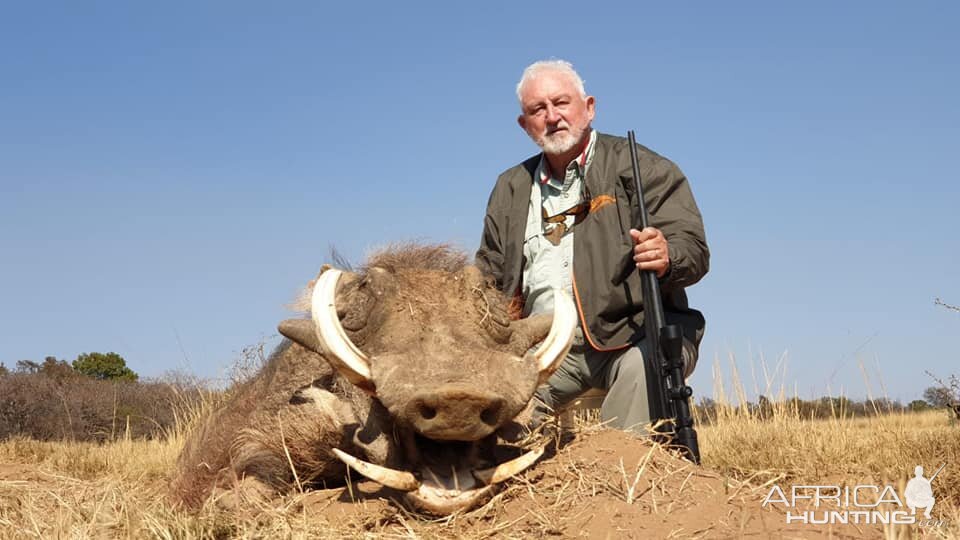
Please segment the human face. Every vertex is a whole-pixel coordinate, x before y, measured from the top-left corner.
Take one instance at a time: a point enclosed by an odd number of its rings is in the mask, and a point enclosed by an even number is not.
[[[557,71],[544,71],[525,83],[521,90],[521,106],[522,112],[518,118],[518,122],[535,143],[549,155],[563,155],[575,149],[583,140],[595,115],[593,96],[582,97],[568,74]]]

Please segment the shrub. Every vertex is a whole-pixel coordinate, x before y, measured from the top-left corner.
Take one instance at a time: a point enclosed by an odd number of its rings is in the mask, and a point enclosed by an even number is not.
[[[185,400],[198,399],[199,392],[191,392],[167,383],[153,382],[123,382],[95,379],[79,376],[58,378],[40,371],[36,373],[15,372],[0,378],[0,440],[16,435],[28,436],[40,440],[63,440],[106,441],[128,436],[134,438],[157,438],[175,429],[178,411],[190,406]]]

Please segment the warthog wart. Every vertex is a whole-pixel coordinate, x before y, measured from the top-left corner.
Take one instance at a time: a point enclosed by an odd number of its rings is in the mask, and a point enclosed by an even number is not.
[[[492,493],[496,485],[533,464],[543,451],[538,448],[498,462],[498,431],[511,425],[568,352],[576,324],[576,310],[567,294],[558,291],[555,313],[511,321],[506,299],[488,283],[477,268],[464,264],[465,256],[444,246],[407,246],[375,254],[357,274],[325,266],[309,289],[311,319],[285,320],[279,330],[287,338],[252,379],[230,393],[232,397],[190,436],[181,455],[172,486],[174,497],[195,508],[214,496],[223,504],[236,505],[250,498],[268,498],[298,487],[342,485],[348,467],[371,479],[403,493],[403,500],[414,508],[436,514],[446,514],[477,505]]]

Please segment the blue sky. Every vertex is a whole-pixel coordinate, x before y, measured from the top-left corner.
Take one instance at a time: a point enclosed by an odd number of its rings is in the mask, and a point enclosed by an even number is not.
[[[144,377],[184,368],[205,377],[221,377],[243,347],[271,337],[299,288],[328,260],[331,245],[356,262],[376,244],[407,239],[452,242],[473,253],[478,243],[486,198],[498,173],[537,151],[516,124],[515,81],[528,63],[553,56],[573,61],[597,101],[596,129],[618,135],[634,129],[640,142],[677,162],[688,175],[705,220],[712,256],[712,272],[688,294],[709,320],[699,367],[692,380],[698,395],[712,394],[714,359],[728,376],[733,356],[749,393],[762,355],[771,369],[785,354],[787,393],[867,395],[879,395],[909,401],[933,383],[923,372],[956,373],[960,315],[934,305],[934,297],[960,305],[957,165],[960,136],[959,8],[953,3],[809,2],[787,6],[768,3],[498,3],[268,3],[225,2],[9,2],[0,6],[0,358],[9,366],[21,359],[72,358],[86,351],[117,351]]]

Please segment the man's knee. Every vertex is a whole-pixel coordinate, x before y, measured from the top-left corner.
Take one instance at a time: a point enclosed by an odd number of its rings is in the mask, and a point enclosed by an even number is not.
[[[548,408],[559,408],[572,400],[589,387],[583,377],[583,357],[570,354],[563,361],[558,368],[551,376],[546,383],[537,389],[536,395]]]
[[[634,346],[625,351],[619,365],[618,376],[625,376],[633,378],[644,376],[644,359],[642,351],[642,346]],[[689,377],[695,369],[698,357],[698,351],[696,345],[684,338],[682,345],[681,356],[683,363],[684,378]]]
[[[623,355],[619,362],[616,377],[618,379],[641,382],[645,380],[646,376],[643,353],[639,347],[630,347]]]
[[[690,377],[696,366],[698,358],[698,347],[692,342],[684,338],[682,345],[683,372],[685,379]]]

